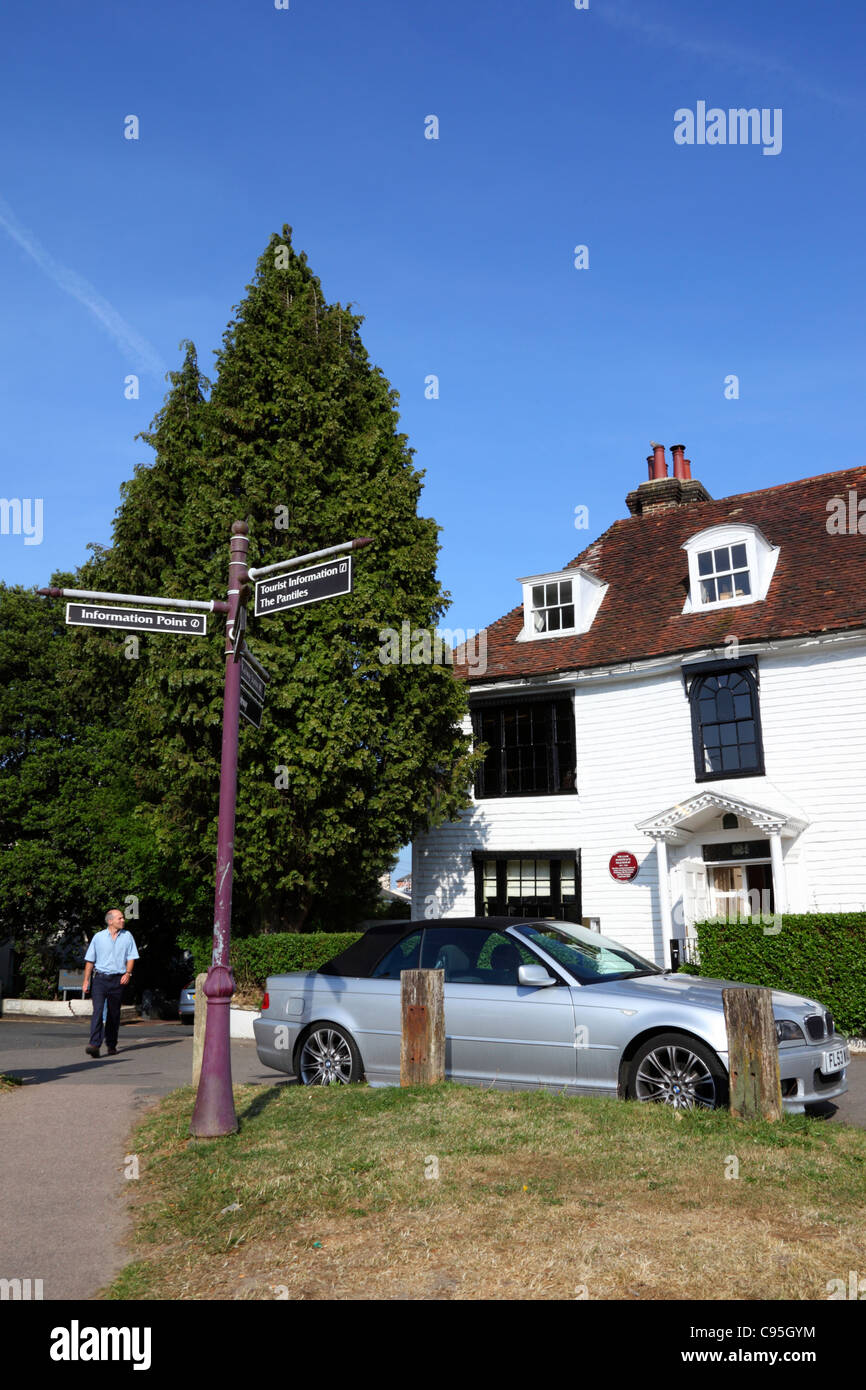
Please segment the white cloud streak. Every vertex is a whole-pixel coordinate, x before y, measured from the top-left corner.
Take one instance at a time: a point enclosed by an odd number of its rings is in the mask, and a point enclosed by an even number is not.
[[[155,348],[129,325],[116,310],[89,282],[72,270],[58,262],[41,244],[35,236],[22,226],[8,205],[0,198],[0,225],[55,285],[84,306],[140,371],[163,377],[167,369]]]
[[[756,72],[775,75],[807,94],[831,104],[849,109],[859,107],[861,102],[835,87],[831,89],[815,81],[790,64],[767,53],[762,53],[713,38],[692,37],[684,33],[684,24],[676,28],[646,18],[625,4],[599,4],[592,12],[610,27],[635,34],[647,42],[720,64],[744,72]]]

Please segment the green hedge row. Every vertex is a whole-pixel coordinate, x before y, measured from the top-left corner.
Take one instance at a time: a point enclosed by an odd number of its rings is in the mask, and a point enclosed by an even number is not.
[[[231,968],[238,988],[264,990],[267,975],[314,970],[347,949],[362,934],[357,932],[345,933],[314,932],[310,933],[277,933],[235,939],[230,948]],[[183,936],[179,944],[193,953],[195,974],[206,972],[211,964],[212,938]]]
[[[739,923],[711,920],[696,924],[701,975],[766,986],[813,998],[831,1010],[841,1032],[857,1037],[866,1037],[866,912],[817,914],[782,914],[779,934],[764,934],[761,924]]]

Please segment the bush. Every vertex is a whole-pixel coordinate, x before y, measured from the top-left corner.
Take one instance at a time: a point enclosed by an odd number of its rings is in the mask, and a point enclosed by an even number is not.
[[[236,939],[232,942],[230,950],[231,969],[238,989],[264,989],[267,976],[292,972],[314,970],[347,949],[363,933],[276,933]],[[184,936],[179,944],[192,952],[195,974],[204,973],[210,967],[212,952],[212,938]]]
[[[760,923],[730,923],[719,919],[696,923],[701,975],[760,985],[813,998],[832,1011],[840,1031],[852,1036],[866,1036],[866,912],[846,913],[782,914],[779,934],[764,934]]]
[[[28,999],[49,1000],[56,998],[56,991],[59,969],[58,955],[45,943],[31,940],[24,945],[19,965],[19,970],[24,982],[21,997]]]

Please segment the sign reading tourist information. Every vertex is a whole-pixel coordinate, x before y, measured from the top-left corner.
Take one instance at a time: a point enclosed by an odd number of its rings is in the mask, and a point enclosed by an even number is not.
[[[261,727],[267,679],[255,669],[242,653],[241,657],[240,688],[240,714],[257,728]]]
[[[638,862],[635,856],[629,852],[618,852],[612,856],[609,862],[609,871],[613,879],[624,882],[631,881],[638,873]]]
[[[352,593],[352,558],[348,556],[304,569],[290,571],[284,574],[258,580],[255,585],[255,600],[254,613],[256,617],[263,616],[333,597]]]
[[[98,603],[68,603],[66,607],[66,624],[71,625],[80,625],[124,631],[171,633],[179,635],[206,635],[206,614],[181,611],[106,606]]]

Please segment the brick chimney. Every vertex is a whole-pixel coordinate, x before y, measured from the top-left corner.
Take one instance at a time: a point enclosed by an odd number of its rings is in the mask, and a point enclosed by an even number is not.
[[[692,478],[690,461],[684,457],[685,446],[681,444],[672,445],[673,473],[669,477],[664,445],[652,442],[653,454],[647,457],[649,479],[627,495],[626,502],[631,514],[641,516],[663,509],[695,502],[711,500],[710,495],[699,481]]]

